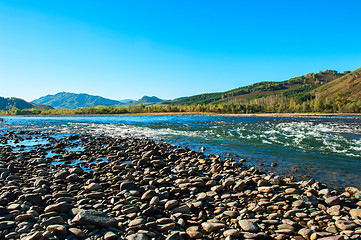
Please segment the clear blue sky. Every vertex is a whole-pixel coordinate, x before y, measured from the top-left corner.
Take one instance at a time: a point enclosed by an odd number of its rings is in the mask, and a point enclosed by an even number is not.
[[[184,0],[180,1],[159,0],[153,1],[69,0],[1,0],[0,5],[0,96],[7,97],[16,96],[30,101],[44,95],[65,91],[79,93],[83,92],[115,99],[137,99],[145,95],[155,95],[164,99],[168,99],[208,92],[223,91],[261,81],[279,81],[321,70],[334,69],[339,71],[354,70],[361,67],[361,1],[317,1],[313,0],[285,1],[211,1]]]

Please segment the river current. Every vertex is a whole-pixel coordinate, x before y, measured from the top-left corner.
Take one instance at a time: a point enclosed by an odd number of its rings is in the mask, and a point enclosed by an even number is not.
[[[229,156],[238,160],[245,159],[245,164],[267,171],[272,171],[282,175],[294,176],[298,178],[312,178],[325,183],[332,187],[340,187],[353,186],[361,188],[361,117],[325,117],[311,118],[271,117],[246,117],[240,116],[234,117],[212,116],[93,116],[89,117],[3,117],[4,121],[0,123],[0,129],[3,134],[8,130],[19,131],[23,129],[47,131],[62,135],[74,133],[84,133],[88,134],[143,138],[152,138],[182,147],[187,147],[198,152],[203,145],[206,149],[204,154],[219,154],[223,158]],[[272,163],[277,163],[277,167],[271,167]]]

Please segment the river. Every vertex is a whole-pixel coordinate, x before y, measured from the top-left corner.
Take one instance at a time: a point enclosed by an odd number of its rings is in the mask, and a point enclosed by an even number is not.
[[[313,118],[237,116],[232,117],[216,116],[90,116],[88,117],[3,117],[4,121],[0,123],[1,135],[7,131],[34,130],[46,131],[59,136],[75,133],[143,138],[151,138],[199,151],[203,145],[206,149],[204,154],[219,154],[223,158],[229,156],[238,160],[245,159],[245,164],[267,171],[272,171],[282,175],[290,175],[300,178],[313,178],[335,188],[350,186],[361,187],[361,117],[321,117]],[[277,167],[271,167],[271,163],[276,163]]]

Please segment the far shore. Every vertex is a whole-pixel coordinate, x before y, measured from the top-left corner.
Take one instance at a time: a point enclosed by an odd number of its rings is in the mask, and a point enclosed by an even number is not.
[[[208,116],[231,117],[278,117],[309,118],[332,117],[346,117],[361,116],[361,113],[260,113],[238,114],[220,114],[216,113],[186,112],[160,112],[158,113],[138,113],[116,114],[75,114],[53,115],[1,115],[0,117],[11,117],[9,116],[16,117],[20,116],[23,117],[83,117],[104,116]]]

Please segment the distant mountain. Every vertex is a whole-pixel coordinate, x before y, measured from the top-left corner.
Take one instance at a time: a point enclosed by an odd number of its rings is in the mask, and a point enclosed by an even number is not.
[[[130,99],[123,99],[118,101],[121,103],[128,103],[133,102],[136,100]]]
[[[11,110],[14,108],[21,109],[19,110],[35,108],[36,109],[49,109],[53,108],[46,105],[40,105],[25,101],[25,100],[18,98],[13,97],[9,98],[0,97],[0,110],[5,110],[3,111]]]
[[[106,106],[123,104],[125,102],[133,101],[128,99],[120,101],[109,99],[98,96],[91,95],[83,93],[77,94],[78,93],[60,92],[54,95],[47,95],[33,101],[32,102],[36,104],[44,104],[49,105],[55,108],[64,108],[73,109],[81,107],[88,107],[101,105]]]
[[[124,104],[127,105],[139,105],[141,104],[146,105],[150,105],[162,102],[163,100],[155,96],[143,96],[142,98],[136,101],[130,103]]]

